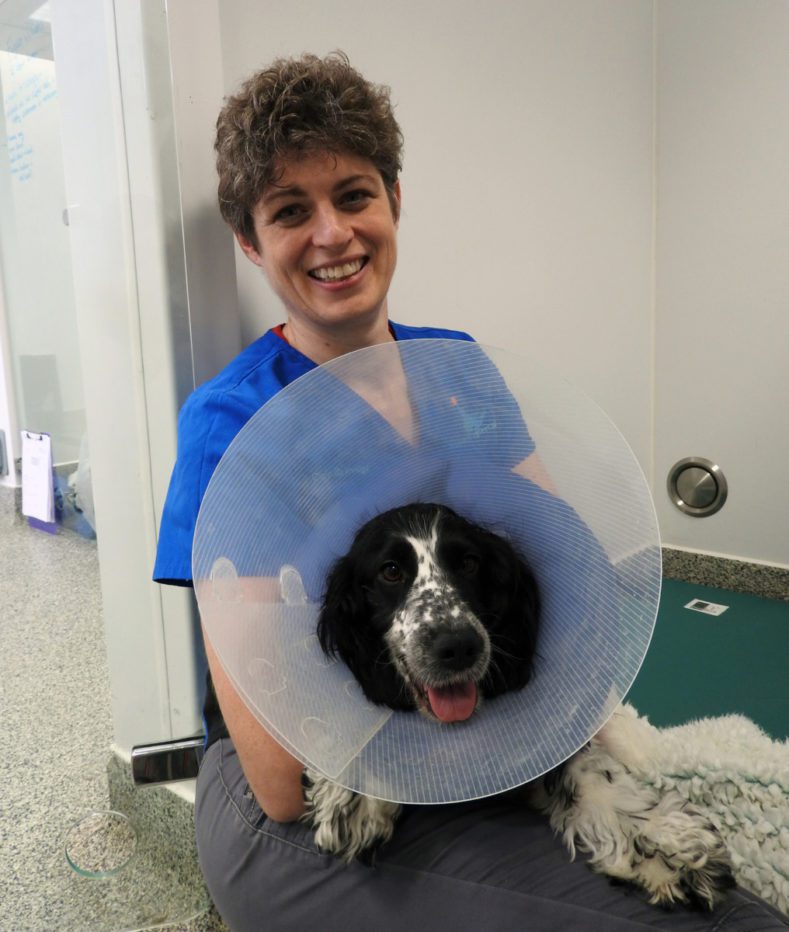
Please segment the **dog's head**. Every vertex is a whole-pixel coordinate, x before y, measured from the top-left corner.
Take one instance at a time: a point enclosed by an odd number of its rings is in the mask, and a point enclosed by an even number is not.
[[[530,677],[537,639],[540,600],[531,570],[506,540],[470,522],[443,505],[413,504],[387,511],[368,522],[358,532],[348,553],[336,563],[330,574],[318,623],[318,637],[326,654],[339,656],[354,674],[369,700],[399,710],[418,709],[434,719],[447,722],[469,719],[482,698],[523,687]]]

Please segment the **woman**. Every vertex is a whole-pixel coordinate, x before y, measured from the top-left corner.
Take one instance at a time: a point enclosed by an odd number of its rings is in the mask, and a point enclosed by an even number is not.
[[[365,81],[341,54],[278,61],[250,79],[223,109],[216,124],[220,208],[246,256],[262,269],[286,310],[286,323],[265,334],[187,401],[180,416],[178,456],[162,521],[155,576],[158,581],[190,586],[192,537],[199,505],[212,472],[233,437],[266,400],[311,368],[355,349],[390,341],[418,338],[472,339],[461,332],[401,326],[388,320],[388,291],[396,264],[402,138],[386,91]],[[784,927],[768,907],[746,894],[733,894],[730,903],[710,919],[684,910],[666,914],[569,859],[543,819],[507,797],[451,806],[407,807],[391,843],[381,850],[374,866],[358,863],[345,866],[316,848],[309,828],[297,821],[304,811],[300,763],[283,749],[248,710],[206,643],[212,685],[206,705],[207,749],[197,786],[196,823],[199,853],[207,884],[220,913],[233,929],[305,930],[316,924],[325,930],[415,929],[632,929],[662,926],[681,929],[763,929]],[[406,397],[404,374],[398,370],[385,373],[365,397],[407,439],[414,434],[411,411],[395,400]],[[535,459],[526,457],[520,471],[540,479]]]

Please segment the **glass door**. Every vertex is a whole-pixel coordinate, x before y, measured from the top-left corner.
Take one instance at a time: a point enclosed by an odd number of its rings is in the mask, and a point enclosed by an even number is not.
[[[5,0],[0,6],[0,277],[5,307],[5,325],[0,332],[10,364],[11,402],[20,429],[51,434],[54,464],[76,464],[85,431],[85,411],[72,276],[57,87],[48,4],[29,0]]]

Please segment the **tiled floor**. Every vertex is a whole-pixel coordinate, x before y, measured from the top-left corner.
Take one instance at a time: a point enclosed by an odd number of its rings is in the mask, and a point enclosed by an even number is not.
[[[117,789],[111,795],[107,765],[114,761],[111,751],[112,732],[96,544],[70,531],[51,535],[32,529],[17,515],[13,491],[0,488],[0,644],[0,733],[4,753],[0,757],[0,929],[18,932],[109,932],[128,927],[122,919],[126,901],[139,901],[144,895],[134,884],[166,891],[154,903],[161,903],[175,887],[168,881],[167,868],[145,867],[136,855],[133,869],[108,881],[79,878],[64,860],[63,841],[70,827],[92,810],[117,806]],[[206,898],[198,881],[179,882],[176,911],[157,915],[184,916],[205,908]],[[225,928],[210,911],[192,922],[167,928],[204,932]],[[191,871],[194,864],[188,823],[182,833]],[[161,921],[152,910],[146,927]],[[178,862],[178,853],[168,852],[170,864]],[[138,841],[137,855],[145,847]]]

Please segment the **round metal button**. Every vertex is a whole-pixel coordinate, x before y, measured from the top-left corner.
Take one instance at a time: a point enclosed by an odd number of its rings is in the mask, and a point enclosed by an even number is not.
[[[670,471],[667,483],[669,495],[675,506],[685,513],[695,517],[705,517],[718,511],[726,501],[728,489],[725,477],[718,466],[705,458],[697,457],[688,457],[676,463]]]
[[[713,475],[706,470],[699,467],[692,466],[686,468],[679,473],[676,480],[677,492],[685,503],[696,508],[705,508],[710,506],[717,496],[718,486]]]

